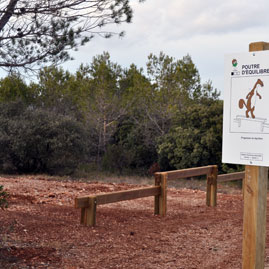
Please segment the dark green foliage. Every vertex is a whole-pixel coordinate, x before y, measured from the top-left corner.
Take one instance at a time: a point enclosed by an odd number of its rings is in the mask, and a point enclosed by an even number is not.
[[[35,99],[37,95],[37,93],[34,88],[28,87],[27,85],[20,76],[19,74],[13,73],[8,76],[0,80],[0,102],[9,102],[14,101],[19,99],[28,104],[34,102]]]
[[[109,145],[103,158],[102,165],[103,169],[110,172],[122,174],[124,170],[130,172],[130,166],[132,162],[134,152],[126,149],[121,145],[111,144],[113,145]]]
[[[7,192],[5,191],[4,190],[2,185],[0,185],[0,208],[3,209],[8,207],[8,200],[7,202],[8,196],[9,196]]]
[[[229,164],[223,163],[221,167],[222,167],[221,172],[226,173],[230,173],[243,171],[245,170],[245,166],[243,165],[233,164]]]
[[[139,173],[146,173],[147,169],[155,162],[157,161],[157,154],[155,146],[153,141],[147,141],[147,139],[153,139],[153,133],[150,137],[150,134],[141,129],[131,118],[125,117],[120,121],[115,133],[113,137],[110,142],[112,146],[109,146],[107,151],[104,156],[104,159],[106,163],[105,167],[109,167],[108,162],[109,160],[114,164],[110,167],[114,167],[114,171],[120,165],[120,173],[122,170],[131,171],[139,171]],[[119,160],[120,164],[116,164]]]
[[[39,107],[42,107],[53,111],[58,114],[71,115],[77,118],[81,118],[83,114],[81,110],[81,104],[84,97],[82,92],[81,85],[77,83],[76,78],[67,71],[65,71],[61,68],[51,66],[40,70],[38,77],[39,80],[37,84],[32,83],[30,89],[34,89],[37,94],[34,104]]]
[[[123,70],[118,64],[111,62],[109,52],[94,57],[91,64],[80,67],[75,75],[54,66],[40,69],[38,81],[27,86],[19,76],[12,75],[0,81],[0,170],[6,172],[27,173],[40,172],[54,174],[70,174],[78,167],[90,162],[92,167],[118,173],[146,173],[152,165],[167,170],[217,164],[221,172],[237,171],[240,167],[221,163],[222,131],[222,103],[219,99],[219,93],[212,86],[211,82],[201,85],[199,73],[189,55],[177,60],[162,53],[157,56],[151,54],[148,59],[146,75],[132,63],[129,69]]]
[[[88,141],[88,134],[83,125],[71,117],[57,114],[52,111],[48,111],[44,109],[36,109],[26,106],[20,102],[18,103],[2,104],[0,108],[0,169],[4,172],[33,173],[42,172],[52,174],[71,174],[77,167],[81,163],[87,160],[87,153],[89,148]]]
[[[177,122],[178,127],[173,128],[167,135],[159,139],[158,150],[161,168],[165,170],[170,169],[179,169],[195,167],[213,164],[215,164],[221,167],[222,128],[222,102],[218,101],[211,101],[211,104],[196,104],[186,107],[178,116]]]

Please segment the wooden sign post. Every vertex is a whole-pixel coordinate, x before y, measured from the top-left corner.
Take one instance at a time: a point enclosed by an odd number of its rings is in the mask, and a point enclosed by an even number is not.
[[[252,166],[247,165],[245,170],[244,195],[244,207],[243,226],[243,230],[242,267],[244,269],[264,269],[265,250],[266,228],[266,217],[267,195],[268,167]],[[256,51],[269,50],[269,43],[261,42],[257,42],[249,44],[249,51],[252,52]]]

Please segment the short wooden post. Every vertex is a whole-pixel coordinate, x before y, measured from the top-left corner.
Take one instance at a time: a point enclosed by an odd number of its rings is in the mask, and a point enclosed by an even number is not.
[[[217,179],[218,169],[216,165],[214,165],[211,170],[209,174],[207,176],[207,181],[206,198],[206,204],[207,206],[211,206],[213,207],[217,205]]]
[[[84,220],[84,224],[87,226],[95,226],[96,222],[96,197],[89,197],[89,206],[85,208]]]
[[[215,164],[212,168],[211,174],[212,180],[211,189],[211,193],[210,206],[215,207],[217,204],[217,182],[218,168]]]
[[[263,269],[264,267],[265,248],[266,230],[266,217],[267,195],[268,168],[256,166],[246,166],[244,184],[244,205],[243,228],[243,236],[242,259],[243,257],[242,266],[243,269]],[[249,51],[269,50],[269,43],[261,42],[256,42],[249,45]]]
[[[168,175],[167,173],[163,173],[161,176],[161,193],[159,203],[160,210],[160,214],[161,216],[165,216],[167,212],[167,181]]]
[[[209,174],[211,173],[207,174],[207,180],[206,195],[206,205],[209,206],[210,206],[211,194],[211,184],[212,180],[211,178],[211,174]]]
[[[159,202],[160,198],[160,195],[156,195],[155,197],[154,195],[154,214],[156,215],[160,215],[160,209],[159,205],[160,201]],[[160,186],[161,184],[161,177],[160,173],[156,173],[154,174],[155,182],[155,186]]]
[[[155,173],[155,185],[157,186],[161,186],[161,194],[157,196],[155,196],[154,213],[158,215],[165,216],[167,211],[167,182],[168,174],[164,172],[162,173]]]
[[[83,208],[85,207],[81,208],[81,213],[80,224],[85,224],[85,217],[86,213],[85,212],[85,208]]]

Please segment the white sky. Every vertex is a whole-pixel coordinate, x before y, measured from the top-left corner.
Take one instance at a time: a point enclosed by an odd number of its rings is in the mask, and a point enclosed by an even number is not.
[[[93,57],[106,51],[110,52],[111,60],[119,64],[124,67],[128,67],[133,63],[145,70],[148,54],[153,53],[157,55],[161,51],[170,56],[180,59],[187,54],[191,56],[199,71],[202,81],[212,80],[213,86],[222,92],[224,83],[223,79],[224,75],[224,55],[231,53],[247,52],[249,43],[259,41],[269,41],[269,0],[171,0],[147,0],[143,3],[138,3],[138,0],[130,0],[134,11],[133,23],[129,24],[123,24],[113,28],[117,31],[126,30],[126,36],[120,40],[117,36],[109,39],[103,39],[98,36],[85,46],[80,48],[78,52],[73,53],[75,60],[64,64],[63,67],[74,73],[81,63],[90,63]]]
[[[249,43],[260,41],[269,41],[269,0],[263,0],[191,0],[148,0],[142,4],[137,1],[131,0],[134,11],[133,23],[118,26],[119,31],[123,29],[126,33],[125,37],[121,39],[114,37],[110,39],[103,39],[98,37],[74,54],[76,60],[63,66],[71,71],[75,71],[78,67],[80,63],[90,63],[93,56],[100,54],[104,51],[108,51],[113,62],[116,62],[124,67],[128,67],[132,63],[144,68],[149,54],[153,53],[157,55],[161,51],[170,56],[180,59],[187,54],[190,54],[200,73],[202,81],[212,80],[214,87],[223,93],[224,61],[224,55],[230,53],[247,52]]]

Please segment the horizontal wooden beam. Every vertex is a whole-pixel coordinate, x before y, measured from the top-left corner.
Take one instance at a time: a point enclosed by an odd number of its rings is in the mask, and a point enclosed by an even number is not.
[[[138,189],[128,190],[110,193],[98,195],[96,197],[97,205],[98,205],[117,202],[126,200],[130,200],[151,196],[160,195],[161,191],[161,187],[159,186],[154,186],[145,188]]]
[[[97,198],[96,199],[96,204],[99,205],[117,202],[126,200],[130,200],[151,196],[160,195],[161,193],[161,187],[159,186],[153,186],[151,187],[141,188],[139,189],[127,190],[109,193],[91,196],[79,197],[75,198],[75,207],[77,208],[81,208],[88,207],[89,205],[89,199],[93,197]]]
[[[226,182],[231,181],[240,180],[244,179],[245,175],[245,172],[235,172],[237,173],[232,173],[228,174],[218,175],[217,180],[219,182]]]
[[[160,174],[167,173],[168,178],[166,179],[170,180],[186,178],[203,175],[205,175],[209,174],[212,170],[214,166],[204,166],[206,167],[201,167],[185,169],[172,171],[157,173],[155,174]]]

